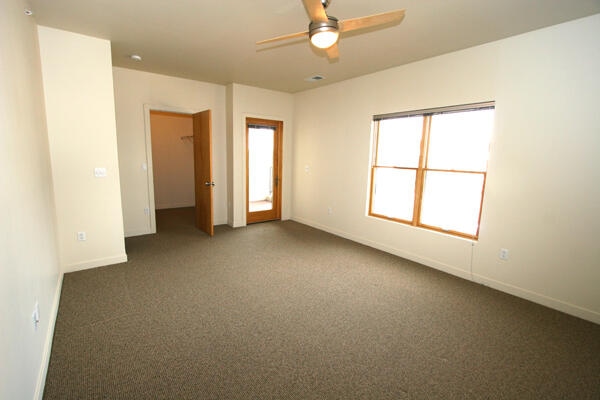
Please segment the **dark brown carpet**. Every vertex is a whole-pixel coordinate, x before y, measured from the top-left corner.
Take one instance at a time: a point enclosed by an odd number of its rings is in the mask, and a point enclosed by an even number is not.
[[[212,239],[192,228],[190,209],[158,212],[159,234],[127,239],[128,263],[65,274],[44,399],[533,399],[600,399],[600,326],[543,307],[334,236],[291,221],[259,224],[239,229],[218,226]]]

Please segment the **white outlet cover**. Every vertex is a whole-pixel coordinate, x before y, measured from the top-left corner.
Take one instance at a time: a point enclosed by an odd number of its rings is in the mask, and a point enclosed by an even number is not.
[[[107,175],[107,169],[104,167],[98,167],[94,168],[94,176],[97,177],[106,177]]]
[[[38,323],[40,322],[40,316],[39,307],[39,303],[36,301],[34,305],[34,309],[32,314],[32,318],[34,325],[34,329],[37,330]]]

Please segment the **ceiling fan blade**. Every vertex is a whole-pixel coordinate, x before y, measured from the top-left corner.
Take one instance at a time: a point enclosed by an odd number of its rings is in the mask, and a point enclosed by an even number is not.
[[[258,45],[284,40],[296,38],[306,36],[308,36],[308,31],[304,31],[306,32],[301,32],[290,34],[280,36],[264,40],[255,43]]]
[[[339,51],[337,43],[326,49],[327,57],[331,60],[339,58]]]
[[[340,32],[345,32],[367,28],[394,22],[399,23],[402,21],[405,15],[405,10],[403,9],[368,16],[345,20],[339,22]]]
[[[317,22],[327,22],[328,18],[322,3],[321,4],[321,0],[302,0],[311,20]]]

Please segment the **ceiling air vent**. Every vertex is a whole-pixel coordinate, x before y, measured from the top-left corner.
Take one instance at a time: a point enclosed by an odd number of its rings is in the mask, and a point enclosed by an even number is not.
[[[316,82],[324,79],[326,78],[320,75],[314,75],[316,76],[312,76],[304,79],[306,80],[304,81],[311,82]]]

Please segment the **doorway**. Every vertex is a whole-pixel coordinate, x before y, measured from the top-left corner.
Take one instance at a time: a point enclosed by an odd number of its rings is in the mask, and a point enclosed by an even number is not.
[[[150,116],[152,147],[152,156],[155,209],[158,210],[191,207],[195,206],[194,188],[193,124],[192,116],[188,114],[150,110]]]
[[[212,178],[212,123],[210,110],[192,114],[183,112],[155,110],[149,110],[149,115],[152,159],[148,171],[153,183],[150,187],[151,195],[154,200],[152,206],[155,222],[157,213],[162,210],[192,208],[194,218],[190,222],[210,236],[214,235],[213,216],[213,192],[214,182]],[[189,213],[180,213],[176,215],[189,215]]]
[[[246,118],[246,224],[281,219],[281,190],[282,184],[281,180],[282,162],[282,138],[283,122],[271,120],[252,118]]]

